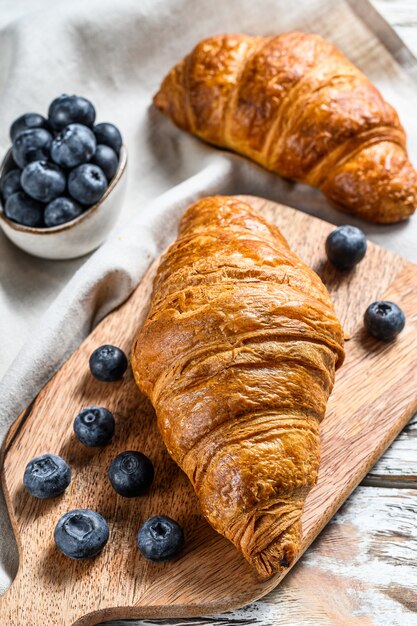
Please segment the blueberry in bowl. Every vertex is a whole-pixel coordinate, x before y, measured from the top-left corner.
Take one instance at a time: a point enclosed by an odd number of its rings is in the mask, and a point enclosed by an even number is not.
[[[27,491],[33,496],[40,499],[46,499],[55,497],[63,493],[70,483],[71,479],[71,472],[69,467],[65,461],[59,456],[51,454],[45,454],[31,460],[26,466],[23,479],[23,483]]]
[[[76,437],[84,445],[90,447],[102,447],[107,445],[111,440],[113,436],[115,428],[115,421],[112,413],[106,408],[98,406],[84,408],[76,417],[73,426]]]
[[[39,113],[25,113],[13,121],[9,131],[13,144],[0,166],[0,226],[8,237],[19,247],[33,255],[50,259],[67,259],[79,257],[97,248],[104,240],[116,222],[122,199],[125,191],[127,156],[120,132],[115,125],[109,123],[95,124],[96,116],[94,105],[85,97],[64,95],[51,102],[47,118]]]
[[[101,199],[105,192],[107,187],[107,180],[101,168],[91,163],[85,163],[80,165],[71,171],[68,178],[68,190],[70,195],[81,204],[89,206],[96,203]]]
[[[18,191],[8,197],[5,204],[4,211],[5,216],[11,221],[24,226],[38,228],[43,226],[43,209],[42,204],[29,196],[23,191]]]
[[[174,558],[180,552],[184,545],[184,533],[182,527],[174,520],[166,516],[158,515],[148,519],[140,528],[138,533],[137,544],[141,553],[146,559],[157,562],[166,561]]]
[[[57,523],[54,532],[54,540],[57,547],[64,555],[72,559],[81,560],[92,558],[96,556],[101,552],[108,541],[109,537],[109,528],[105,519],[97,512],[87,509],[75,509],[64,514]]]
[[[32,128],[18,134],[13,143],[12,152],[14,160],[21,170],[29,163],[33,161],[48,160],[53,139],[52,134],[43,128]]]
[[[66,187],[66,176],[62,169],[53,163],[46,161],[33,161],[24,168],[21,175],[21,184],[25,192],[32,198],[44,203],[48,203],[62,194]]]
[[[370,304],[366,310],[364,317],[364,325],[367,332],[375,338],[387,342],[394,340],[404,328],[406,320],[404,313],[398,305],[390,301],[377,301]]]
[[[9,196],[19,191],[22,191],[22,188],[20,180],[21,176],[21,171],[18,169],[11,169],[8,173],[4,175],[0,181],[0,193],[3,203],[5,204]]]
[[[91,162],[101,168],[101,169],[109,182],[114,177],[117,171],[119,160],[118,156],[114,150],[108,146],[100,143],[97,147]]]
[[[127,498],[137,497],[143,495],[149,490],[154,478],[154,470],[153,465],[149,458],[137,451],[125,451],[117,456],[112,462],[108,471],[108,476],[111,484],[115,491],[120,495]]]
[[[47,204],[44,210],[44,222],[47,227],[54,227],[72,221],[81,215],[83,211],[82,207],[71,198],[63,196],[59,196]]]
[[[16,119],[12,124],[9,132],[11,141],[14,142],[18,134],[24,131],[36,128],[42,128],[46,130],[50,131],[50,127],[45,117],[37,113],[25,113]]]
[[[97,144],[102,144],[107,146],[113,149],[116,154],[119,155],[122,145],[122,137],[117,127],[110,123],[101,123],[94,126],[93,129],[96,138]]]
[[[60,131],[70,124],[76,123],[91,127],[93,126],[96,115],[95,107],[89,100],[81,96],[73,95],[63,94],[52,101],[49,107],[48,114],[48,120],[51,127],[56,131]]]
[[[53,139],[50,151],[52,160],[57,164],[63,167],[69,168],[73,168],[89,161],[95,153],[96,149],[96,139],[91,129],[84,125],[72,123],[67,126]]]

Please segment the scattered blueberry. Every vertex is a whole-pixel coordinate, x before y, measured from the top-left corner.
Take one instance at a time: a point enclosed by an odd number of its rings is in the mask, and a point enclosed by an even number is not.
[[[75,123],[82,124],[89,127],[93,126],[95,119],[95,109],[92,103],[85,98],[80,96],[63,94],[54,100],[49,107],[48,116],[49,122],[55,131],[60,131],[70,124]]]
[[[13,143],[18,134],[26,130],[37,128],[43,128],[49,131],[49,126],[47,121],[42,115],[35,113],[25,113],[13,122],[10,128],[10,138]]]
[[[66,186],[66,178],[62,169],[53,163],[46,161],[35,161],[28,164],[23,170],[21,176],[21,184],[25,192],[33,198],[46,203],[61,195],[64,191]]]
[[[70,124],[61,131],[52,142],[51,149],[51,157],[54,162],[63,167],[72,168],[89,161],[94,154],[96,149],[96,140],[92,131],[86,126],[79,124]]]
[[[149,458],[140,452],[132,451],[125,451],[117,456],[111,463],[108,473],[109,479],[112,486],[119,495],[129,498],[143,495],[149,488],[152,483],[154,476],[154,470],[153,465]]]
[[[83,444],[89,447],[99,447],[107,445],[113,437],[115,426],[115,421],[112,413],[104,407],[94,406],[83,409],[77,416],[74,421],[74,431],[79,441]]]
[[[51,454],[45,454],[31,460],[27,465],[24,474],[23,482],[26,489],[33,496],[42,499],[52,498],[62,493],[69,486],[71,479],[71,474],[70,469],[67,464],[61,457]]]
[[[7,198],[21,189],[20,179],[21,173],[19,169],[12,169],[0,179],[0,192],[4,202],[8,199]]]
[[[33,161],[45,160],[49,160],[49,153],[52,142],[52,136],[48,131],[43,128],[34,128],[22,132],[18,134],[13,144],[12,151],[13,157],[17,165],[22,169],[29,163]]]
[[[83,211],[82,207],[73,200],[64,196],[61,196],[56,198],[46,205],[44,212],[44,222],[47,227],[54,227],[70,221],[81,215]]]
[[[24,191],[20,191],[9,196],[6,202],[4,210],[6,217],[7,217],[17,223],[31,227],[43,227],[43,205],[29,196]]]
[[[356,265],[364,258],[367,248],[367,242],[366,237],[363,231],[355,226],[347,225],[343,225],[332,231],[327,238],[325,246],[328,259],[335,267],[341,270],[347,270],[351,269]]]
[[[70,172],[68,179],[68,189],[71,196],[80,203],[86,205],[91,205],[99,201],[106,190],[108,185],[107,180],[102,170],[96,165],[88,163],[78,166]]]
[[[117,155],[113,149],[103,144],[99,144],[97,147],[93,157],[92,156],[91,162],[95,164],[101,168],[105,175],[108,181],[109,181],[113,178],[117,171],[119,163],[119,160]]]
[[[184,535],[182,527],[175,521],[168,517],[159,515],[150,518],[139,528],[137,543],[139,549],[144,557],[153,561],[165,561],[171,559],[177,555],[184,545]]]
[[[389,301],[377,301],[368,306],[364,316],[364,324],[366,329],[369,334],[378,339],[388,342],[394,339],[403,329],[405,325],[405,317],[404,313],[400,307],[394,303]]]
[[[118,156],[122,145],[122,137],[117,127],[110,123],[101,123],[94,126],[93,130],[97,140],[97,144],[103,144],[108,146],[112,148]]]
[[[122,378],[127,368],[128,364],[127,358],[122,350],[112,345],[106,344],[96,349],[91,355],[89,361],[90,370],[94,377],[103,382],[110,382],[118,380]]]
[[[98,513],[94,511],[86,509],[77,509],[68,512],[62,516],[55,527],[54,536],[55,543],[59,550],[65,555],[70,558],[78,560],[91,558],[100,553],[108,541],[109,535],[109,528],[105,519]]]

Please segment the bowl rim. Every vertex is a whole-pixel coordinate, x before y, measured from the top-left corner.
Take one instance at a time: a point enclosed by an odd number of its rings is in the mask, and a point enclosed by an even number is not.
[[[33,227],[20,224],[9,219],[4,212],[4,208],[0,205],[0,220],[12,229],[16,231],[40,235],[47,235],[54,234],[68,230],[76,226],[76,225],[92,216],[109,196],[116,186],[125,172],[127,163],[127,151],[126,147],[123,143],[120,150],[118,169],[102,197],[98,202],[91,206],[77,217],[72,220],[53,227]],[[0,178],[2,175],[12,154],[12,148],[9,148],[2,161],[0,167]]]

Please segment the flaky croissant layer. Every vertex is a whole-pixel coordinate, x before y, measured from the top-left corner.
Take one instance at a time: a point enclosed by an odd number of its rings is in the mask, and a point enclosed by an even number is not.
[[[159,428],[169,453],[188,476],[198,496],[202,512],[214,529],[232,541],[250,563],[264,576],[291,565],[298,553],[301,535],[301,516],[306,495],[316,482],[320,456],[319,428],[333,384],[335,368],[343,361],[343,334],[327,291],[317,275],[292,253],[279,230],[265,221],[248,205],[234,198],[217,196],[203,199],[190,207],[183,217],[177,239],[162,258],[155,281],[149,314],[135,341],[132,353],[132,367],[138,386],[151,399],[156,411]]]
[[[250,158],[281,176],[317,187],[341,209],[371,221],[385,223],[404,220],[413,213],[417,204],[417,173],[407,158],[405,134],[396,112],[383,98],[375,86],[332,45],[317,35],[292,32],[274,37],[254,37],[243,35],[220,35],[201,41],[190,54],[169,72],[154,99],[156,106],[182,128],[215,145],[233,150]]]

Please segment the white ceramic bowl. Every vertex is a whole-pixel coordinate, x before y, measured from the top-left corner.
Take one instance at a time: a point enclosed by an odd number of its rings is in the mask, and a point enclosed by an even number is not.
[[[127,149],[122,145],[118,170],[100,201],[88,209],[78,217],[71,221],[55,227],[47,228],[36,228],[17,224],[5,216],[4,212],[0,207],[0,225],[7,237],[17,246],[26,252],[35,256],[48,259],[69,259],[79,257],[97,248],[105,239],[116,222],[121,207],[126,186]],[[14,167],[10,149],[2,162],[0,170],[0,177]]]

